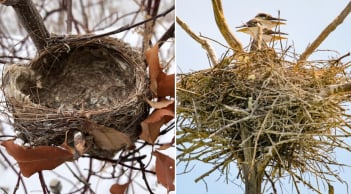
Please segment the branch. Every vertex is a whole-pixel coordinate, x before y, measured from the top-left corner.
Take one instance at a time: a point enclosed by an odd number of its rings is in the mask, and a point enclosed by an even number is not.
[[[61,43],[67,43],[76,41],[81,40],[90,40],[119,33],[136,27],[144,24],[150,21],[155,20],[158,18],[166,16],[169,13],[175,9],[175,7],[174,5],[168,9],[160,14],[156,16],[145,20],[132,25],[128,25],[122,26],[122,27],[112,31],[105,33],[97,35],[92,35],[81,37],[73,37],[63,38],[59,37],[58,39],[52,39],[52,44]]]
[[[182,20],[177,17],[176,16],[176,20],[177,22],[184,31],[189,35],[197,42],[202,46],[202,48],[206,50],[207,54],[208,54],[212,64],[215,66],[218,64],[217,57],[214,50],[208,42],[207,40],[198,36],[192,31],[191,30],[187,24],[182,21]]]
[[[66,8],[65,6],[67,16],[66,23],[67,24],[67,28],[66,30],[67,34],[71,34],[72,32],[72,24],[73,20],[72,5],[72,0],[67,0],[66,3]]]
[[[351,91],[351,83],[345,83],[347,84],[333,85],[332,85],[326,88],[320,92],[320,96],[325,97],[336,94],[340,93],[349,92]]]
[[[15,0],[0,0],[0,4],[1,3],[8,6],[12,6],[14,9],[18,17],[21,24],[25,29],[28,33],[35,45],[38,51],[44,49],[46,45],[46,41],[49,37],[49,33],[46,28],[43,22],[43,20],[38,11],[35,7],[31,0],[21,0],[23,1]]]
[[[242,52],[243,50],[243,48],[240,42],[234,35],[230,29],[227,23],[223,12],[221,0],[212,0],[212,4],[215,18],[217,25],[222,35],[228,44],[234,51],[238,52]]]
[[[351,1],[350,1],[343,11],[326,27],[312,44],[306,48],[306,50],[301,54],[299,59],[296,65],[297,65],[297,67],[309,57],[318,47],[327,37],[331,32],[335,30],[337,26],[341,24],[351,11]]]
[[[175,37],[174,33],[175,29],[175,23],[173,23],[163,35],[159,40],[158,43],[159,43],[159,47],[161,47],[164,43],[165,42],[170,38],[174,38]]]
[[[143,43],[142,50],[144,51],[150,48],[152,36],[153,32],[154,32],[155,20],[151,20],[151,21],[145,23],[144,26]],[[145,9],[147,18],[152,17],[150,18],[155,18],[157,15],[159,8],[160,0],[149,0],[144,4],[147,4]]]

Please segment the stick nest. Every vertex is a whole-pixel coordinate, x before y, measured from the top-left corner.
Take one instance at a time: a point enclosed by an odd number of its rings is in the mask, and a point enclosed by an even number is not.
[[[94,139],[85,128],[87,122],[115,129],[128,135],[132,143],[138,138],[140,131],[140,123],[148,114],[148,107],[144,99],[149,96],[146,68],[143,56],[139,51],[120,41],[110,38],[102,38],[90,40],[80,40],[52,45],[43,51],[27,66],[15,65],[9,65],[5,68],[3,86],[8,105],[9,112],[13,115],[15,129],[25,141],[33,145],[60,145],[64,140],[66,131],[69,131],[68,140],[72,143],[73,132],[82,131],[86,136],[88,147],[87,153],[102,157],[112,156],[116,151],[124,147],[116,147],[112,150],[103,149],[94,143]]]
[[[346,136],[350,135],[349,130],[350,116],[345,113],[343,103],[349,100],[347,93],[327,95],[326,88],[332,85],[346,83],[350,77],[345,71],[348,64],[342,64],[337,60],[325,61],[307,62],[298,68],[295,64],[273,55],[270,49],[227,58],[214,68],[181,75],[177,84],[178,116],[177,144],[181,153],[177,156],[180,161],[198,160],[214,164],[216,169],[223,169],[232,161],[243,162],[248,160],[248,155],[253,158],[251,162],[265,162],[275,170],[282,168],[290,172],[292,165],[302,172],[309,170],[313,172],[320,172],[319,166],[315,162],[335,163],[331,155],[334,147],[347,147],[337,135]],[[248,145],[251,152],[246,152]]]

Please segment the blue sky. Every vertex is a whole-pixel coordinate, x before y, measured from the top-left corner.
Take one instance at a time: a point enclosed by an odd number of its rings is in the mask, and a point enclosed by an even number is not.
[[[307,1],[299,0],[287,0],[283,1],[273,0],[250,0],[244,1],[226,0],[222,0],[224,12],[228,23],[234,32],[236,26],[238,26],[255,16],[259,12],[265,12],[277,16],[280,10],[280,17],[288,20],[286,25],[281,27],[281,31],[289,34],[288,39],[284,44],[289,45],[294,45],[296,53],[302,53],[309,43],[311,43],[328,24],[344,9],[349,0],[340,0],[336,1],[324,0],[311,0]],[[206,185],[209,194],[215,193],[228,194],[239,193],[244,193],[242,184],[236,178],[237,174],[234,170],[236,167],[234,163],[233,167],[233,172],[231,178],[235,182],[227,184],[223,178],[218,179],[220,174],[216,173],[206,178],[207,185],[202,182],[195,183],[194,180],[212,167],[198,162],[194,162],[189,166],[194,167],[190,173],[177,176],[177,194],[194,193],[206,193]],[[187,23],[194,32],[211,38],[225,44],[225,42],[215,24],[210,0],[176,0],[176,10],[177,16]],[[177,72],[180,73],[209,68],[209,61],[204,50],[177,26],[176,31],[176,56]],[[329,36],[318,49],[324,50],[312,55],[309,59],[327,59],[339,57],[351,51],[351,16],[348,16],[344,22],[333,32]],[[351,153],[337,150],[336,157],[339,161],[347,163]],[[351,168],[345,168],[340,170],[340,175],[346,180],[351,180]],[[249,38],[246,34],[235,33],[245,47],[249,42]],[[346,193],[346,184],[335,184],[335,193]],[[212,43],[218,57],[226,51],[222,46]],[[285,183],[287,186],[283,193],[294,193],[293,189],[288,179]],[[183,168],[180,164],[177,168],[179,174]],[[303,193],[314,193],[304,188]],[[350,56],[343,61],[351,61]],[[327,193],[327,190],[322,190],[321,193]],[[351,187],[351,181],[347,182]],[[325,50],[335,50],[336,52]]]

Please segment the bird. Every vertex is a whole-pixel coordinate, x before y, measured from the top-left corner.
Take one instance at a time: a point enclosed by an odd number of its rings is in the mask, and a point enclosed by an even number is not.
[[[250,20],[243,25],[236,28],[241,28],[236,31],[241,32],[242,32],[250,35],[252,39],[251,50],[260,50],[261,48],[265,48],[267,47],[267,43],[278,40],[286,39],[287,38],[282,35],[287,35],[289,34],[278,31],[271,30],[270,26],[267,27],[264,23],[263,25],[261,20],[256,18],[257,16],[255,18]],[[277,25],[279,25],[278,22]]]
[[[275,28],[280,25],[285,25],[287,20],[286,19],[278,18],[274,17],[269,14],[265,13],[258,13],[255,17],[255,19],[261,23],[265,27],[270,29]]]
[[[257,37],[260,30],[259,28],[262,28],[262,40],[267,43],[268,43],[275,40],[280,40],[285,39],[287,38],[282,35],[288,35],[288,34],[283,32],[277,31],[275,31],[269,28],[264,25],[262,25],[262,23],[256,19],[250,19],[246,24],[241,27],[242,28],[236,31],[241,32],[248,34],[253,38]]]

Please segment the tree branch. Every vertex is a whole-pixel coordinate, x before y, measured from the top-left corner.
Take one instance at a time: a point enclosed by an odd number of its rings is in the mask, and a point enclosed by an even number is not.
[[[217,57],[214,50],[208,42],[207,40],[198,36],[192,31],[191,30],[187,24],[183,22],[180,18],[176,17],[176,21],[185,32],[189,35],[197,42],[202,46],[202,48],[206,50],[208,54],[212,64],[215,66],[218,64]]]
[[[128,25],[122,26],[122,27],[112,31],[101,34],[96,35],[92,35],[80,37],[66,37],[68,38],[60,37],[55,39],[51,39],[51,43],[53,44],[60,43],[66,43],[73,42],[79,40],[90,40],[119,33],[136,27],[144,24],[150,21],[155,20],[158,18],[166,16],[169,13],[175,9],[175,8],[174,4],[173,6],[156,16],[145,20],[132,25]]]
[[[162,36],[159,40],[158,43],[159,43],[159,47],[161,47],[165,41],[166,41],[170,38],[174,38],[175,37],[174,33],[175,29],[175,24],[174,22]]]
[[[333,85],[332,85],[326,88],[320,92],[320,96],[325,97],[336,94],[340,93],[349,92],[351,91],[351,83],[345,83],[347,84]]]
[[[35,45],[38,51],[44,49],[46,45],[46,41],[49,37],[49,33],[46,28],[43,22],[43,20],[38,11],[35,7],[31,0],[21,0],[23,1],[15,0],[0,0],[0,4],[1,3],[8,6],[12,6],[14,9],[18,17],[20,22],[24,28],[25,28]]]
[[[234,51],[238,52],[242,52],[243,50],[243,48],[240,42],[234,35],[230,29],[227,23],[223,12],[221,0],[212,0],[212,5],[216,22],[219,29],[222,34],[222,35],[228,44]]]
[[[297,65],[297,69],[298,68],[300,64],[304,62],[318,47],[327,37],[331,32],[335,30],[337,26],[341,24],[351,11],[351,1],[350,1],[343,11],[326,27],[312,44],[306,48],[306,50],[301,54],[299,59],[296,65]]]

